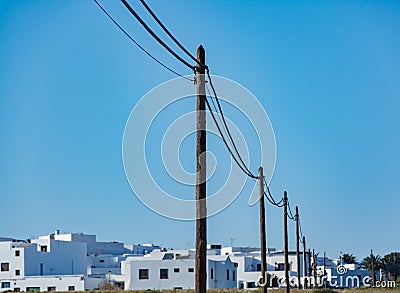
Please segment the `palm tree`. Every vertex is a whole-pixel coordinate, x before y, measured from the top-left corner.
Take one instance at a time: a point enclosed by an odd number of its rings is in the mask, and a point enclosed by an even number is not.
[[[371,255],[364,258],[360,263],[361,267],[371,271],[371,272],[375,277],[375,272],[380,270],[382,267],[382,261],[380,256],[379,255],[375,255],[375,256],[371,254]],[[372,273],[372,261],[370,260],[373,260],[374,267],[374,271]],[[373,279],[374,280],[375,280],[374,276]]]
[[[345,253],[346,254],[343,254],[342,258],[344,263],[347,264],[357,264],[356,258],[353,254],[349,254]]]
[[[390,280],[392,280],[396,281],[398,276],[400,272],[400,253],[398,252],[392,252],[392,253],[385,255],[382,259],[382,267],[388,276]]]

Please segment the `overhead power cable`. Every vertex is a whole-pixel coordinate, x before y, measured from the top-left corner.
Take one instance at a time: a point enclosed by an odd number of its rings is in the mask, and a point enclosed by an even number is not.
[[[149,52],[142,46],[123,28],[119,24],[102,6],[97,0],[93,0],[99,7],[107,16],[124,34],[137,46],[145,53],[156,62],[160,65],[174,74],[181,77],[192,82],[195,81],[177,72],[166,65],[160,61]]]
[[[268,200],[270,197],[270,203],[278,207],[283,207],[283,198],[278,202],[274,199],[270,191],[269,186],[266,181],[264,177],[263,181],[264,179],[264,184],[266,188],[267,192],[266,194],[264,190],[264,193]]]
[[[212,82],[211,75],[210,77],[209,69],[206,69],[207,74],[210,85],[214,95],[214,97],[217,103],[220,115],[221,115],[224,127],[225,130],[229,137],[231,143],[234,148],[235,152],[237,155],[241,163],[243,168],[241,169],[245,169],[247,175],[252,178],[257,179],[258,179],[258,176],[254,175],[249,169],[244,162],[238,150],[231,134],[228,127],[223,113],[222,108],[219,102],[218,96],[216,92],[215,88]]]
[[[288,218],[294,221],[295,221],[295,217],[294,217],[292,212],[291,209],[289,201],[288,200],[288,205],[287,203],[289,212],[288,214]]]
[[[171,54],[178,60],[189,68],[193,70],[194,71],[195,70],[195,66],[193,66],[186,61],[181,57],[174,51],[163,41],[154,33],[151,29],[136,12],[128,3],[126,0],[121,0],[121,1],[125,6],[128,10],[138,21],[154,39],[160,44]]]
[[[185,48],[172,34],[165,26],[161,21],[151,9],[144,0],[140,0],[140,1],[145,8],[150,14],[153,18],[160,26],[164,31],[175,43],[179,48],[183,51],[194,61],[201,66],[205,68],[207,68],[207,65],[203,64]]]
[[[250,177],[254,178],[252,175],[247,172],[234,155],[225,138],[217,121],[213,111],[209,102],[208,101],[207,97],[206,99],[206,104],[211,114],[213,120],[222,139],[226,147],[234,160],[240,169],[246,174]],[[256,176],[255,178],[257,178]]]

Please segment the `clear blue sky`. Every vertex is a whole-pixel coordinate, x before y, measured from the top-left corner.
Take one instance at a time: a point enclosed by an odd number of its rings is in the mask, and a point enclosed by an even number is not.
[[[269,115],[275,131],[277,143],[277,165],[270,187],[277,198],[287,189],[292,205],[300,205],[303,230],[310,247],[336,258],[340,251],[354,253],[359,259],[368,254],[371,247],[380,255],[399,249],[400,235],[397,231],[400,201],[399,159],[400,91],[400,3],[396,1],[210,1],[148,1],[168,28],[194,53],[200,43],[206,48],[207,60],[213,73],[230,78],[244,85],[257,96]],[[162,217],[143,206],[132,192],[125,178],[121,156],[122,137],[126,120],[135,103],[151,88],[173,77],[137,49],[102,13],[92,1],[0,1],[0,153],[1,235],[23,238],[49,233],[56,229],[68,232],[97,233],[99,240],[114,240],[135,243],[151,242],[177,248],[194,246],[194,223],[175,221]],[[209,219],[208,232],[209,242],[234,245],[258,245],[258,208],[247,206],[248,194],[242,194],[234,203],[221,213]],[[103,0],[102,4],[148,49],[180,72],[190,73],[162,51],[131,17],[119,2]],[[282,248],[282,211],[269,205],[267,211],[268,246]],[[290,248],[296,247],[291,233]]]

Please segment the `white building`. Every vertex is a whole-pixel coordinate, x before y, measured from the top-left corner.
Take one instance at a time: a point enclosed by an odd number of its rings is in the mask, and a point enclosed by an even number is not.
[[[156,250],[151,253],[143,256],[128,256],[122,264],[122,277],[112,275],[112,280],[125,282],[125,289],[133,290],[170,289],[193,289],[195,285],[195,258],[194,260],[195,251],[191,250],[174,250],[164,251]],[[227,255],[217,255],[209,254],[207,257],[207,289],[222,288],[236,288],[237,280],[237,268],[235,263]]]
[[[128,245],[117,242],[98,242],[95,235],[88,235],[80,233],[61,234],[57,231],[53,234],[40,237],[29,242],[0,237],[0,291],[73,291],[98,289],[102,283],[109,283],[120,288],[132,290],[173,289],[193,289],[195,280],[195,250],[167,250],[151,244]],[[224,247],[210,243],[207,247],[207,289],[232,288],[248,289],[257,287],[261,276],[261,256],[259,248],[243,247]],[[363,285],[363,278],[370,276],[368,271],[359,269],[354,265],[344,265],[345,273],[338,270],[339,261],[317,257],[316,270],[316,282],[320,285],[327,284],[338,287],[355,287]],[[282,286],[284,279],[284,252],[273,249],[267,249],[267,273],[273,278],[269,286]],[[291,285],[297,285],[297,258],[295,252],[289,252],[289,274]],[[303,254],[300,253],[300,280],[304,285]],[[309,285],[315,280],[312,273],[308,280]],[[310,267],[308,261],[310,257],[306,257],[306,266]],[[343,278],[347,282],[339,282]],[[334,285],[337,279],[338,284]]]
[[[261,276],[261,254],[259,248],[243,247],[226,247],[221,250],[221,254],[229,255],[233,262],[238,263],[237,272],[237,288],[243,289],[254,288],[258,287],[258,282]],[[276,249],[270,248],[267,251],[267,260],[266,258],[267,265],[266,269],[268,274],[276,280],[267,286],[277,286],[279,285],[278,281],[284,279],[284,255],[283,251],[276,251]],[[289,262],[290,268],[289,273],[289,277],[297,277],[297,258],[295,252],[289,252]],[[303,276],[303,254],[300,252],[300,276]]]
[[[72,290],[77,290],[84,287],[83,277],[86,273],[86,244],[57,241],[49,238],[50,239],[36,239],[29,243],[8,239],[4,239],[0,243],[0,271],[1,291],[11,290],[16,291],[38,290],[47,291],[50,286],[53,291]]]

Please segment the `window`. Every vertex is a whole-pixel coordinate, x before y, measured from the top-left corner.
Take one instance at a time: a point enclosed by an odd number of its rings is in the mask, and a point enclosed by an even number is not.
[[[188,268],[188,272],[194,272],[194,268]]]
[[[256,288],[255,282],[248,282],[247,284],[247,288]]]
[[[10,288],[10,282],[2,282],[1,284],[1,288]]]
[[[226,279],[229,280],[229,270],[226,270]]]
[[[1,270],[2,272],[9,271],[9,263],[1,263]]]
[[[139,279],[149,279],[149,270],[147,269],[139,269]]]
[[[236,277],[235,275],[235,271],[232,271],[232,281],[235,281]]]
[[[20,276],[20,270],[15,270],[15,274],[16,276]]]
[[[14,292],[20,292],[21,291],[20,288],[16,287],[14,287]]]
[[[68,291],[75,291],[75,286],[68,286]]]
[[[258,263],[256,266],[256,271],[261,271],[261,263]]]
[[[50,286],[52,287],[47,287],[47,292],[52,292],[56,291],[56,287],[54,286]]]
[[[212,267],[210,273],[210,278],[213,279],[214,279],[214,271]]]
[[[20,256],[20,250],[16,250],[15,252],[15,256],[18,257]]]
[[[43,276],[44,274],[44,267],[43,263],[40,263],[40,276]]]
[[[284,263],[278,263],[276,267],[276,271],[284,271]]]
[[[179,273],[180,271],[180,269],[178,268],[174,268],[174,273]]]
[[[104,263],[105,261],[101,259],[102,260],[99,260],[100,263]]]
[[[160,269],[160,279],[168,279],[168,269]]]
[[[48,246],[44,245],[40,247],[42,252],[47,252],[47,247]]]

